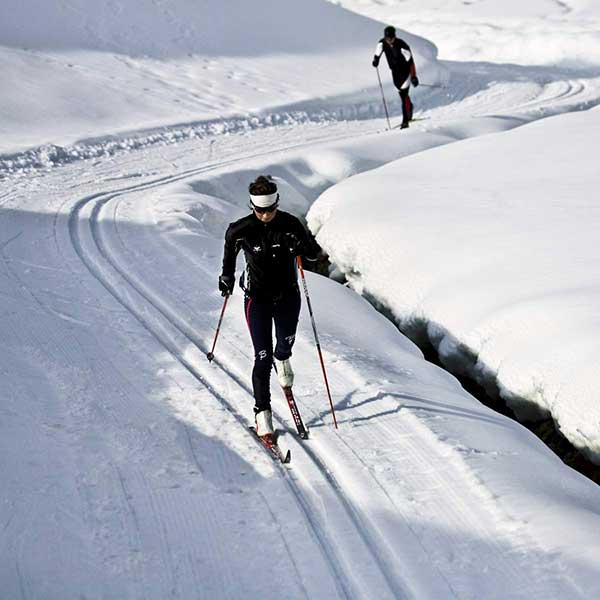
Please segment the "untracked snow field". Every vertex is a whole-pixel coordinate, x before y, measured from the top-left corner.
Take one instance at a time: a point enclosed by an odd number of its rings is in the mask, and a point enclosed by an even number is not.
[[[599,11],[587,2],[440,2],[343,2],[371,19],[324,1],[133,2],[9,2],[0,6],[0,60],[6,80],[0,99],[0,374],[0,597],[14,599],[368,598],[469,599],[594,598],[600,594],[600,488],[564,464],[526,429],[481,405],[448,373],[424,360],[420,350],[370,304],[384,305],[399,323],[418,322],[453,368],[467,369],[524,410],[548,411],[574,442],[594,456],[600,428],[595,397],[598,296],[594,153],[600,101],[600,68],[593,52]],[[213,363],[206,361],[223,301],[216,288],[226,224],[247,213],[247,184],[260,172],[278,177],[283,209],[304,217],[349,285],[306,273],[340,429],[333,426],[305,305],[294,351],[295,395],[312,437],[299,441],[283,397],[272,380],[274,419],[293,461],[287,468],[273,462],[247,429],[252,422],[251,368],[253,357],[239,288],[227,308]],[[405,29],[425,85],[412,91],[418,118],[408,131],[387,131],[371,57],[386,23]],[[467,41],[484,29],[490,47],[500,48],[517,27],[546,35],[548,55],[502,57],[452,45],[421,27],[436,12]],[[399,122],[399,103],[382,68],[394,126]],[[576,37],[590,48],[587,61],[574,51]],[[563,44],[573,60],[559,61],[551,54]],[[417,17],[397,18],[404,7]],[[506,6],[506,21],[495,17]]]

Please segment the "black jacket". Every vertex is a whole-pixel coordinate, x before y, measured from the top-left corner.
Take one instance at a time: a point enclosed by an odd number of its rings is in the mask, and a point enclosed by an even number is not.
[[[226,232],[224,250],[222,276],[235,277],[236,259],[240,249],[244,251],[246,267],[241,284],[246,293],[253,298],[277,298],[297,285],[297,268],[295,258],[298,254],[310,260],[316,260],[318,248],[300,221],[294,216],[279,209],[273,219],[268,223],[263,223],[252,213],[230,224]]]
[[[399,38],[395,38],[391,46],[382,37],[377,46],[375,56],[380,57],[381,53],[385,53],[389,67],[392,71],[402,75],[404,78],[417,75],[413,57],[410,48],[406,42]]]

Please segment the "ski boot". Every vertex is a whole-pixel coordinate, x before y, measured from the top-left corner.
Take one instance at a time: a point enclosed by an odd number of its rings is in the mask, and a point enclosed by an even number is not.
[[[294,379],[294,375],[289,358],[283,360],[279,360],[276,358],[274,358],[275,364],[278,380],[282,388],[291,388],[293,384]]]
[[[261,438],[274,442],[274,432],[272,420],[272,414],[271,410],[267,409],[263,410],[255,415],[256,430],[256,434]]]

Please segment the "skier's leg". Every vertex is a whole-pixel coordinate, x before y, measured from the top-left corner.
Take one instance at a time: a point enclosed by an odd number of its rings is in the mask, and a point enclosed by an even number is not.
[[[410,79],[409,73],[404,71],[392,71],[394,84],[397,88],[401,99],[403,118],[401,127],[406,128],[412,118],[413,106],[409,97]]]
[[[407,89],[403,92],[404,96],[403,101],[406,106],[407,116],[409,121],[413,121],[413,104],[411,98],[410,100],[409,92],[409,88],[405,88]]]
[[[270,409],[270,375],[273,356],[272,333],[273,307],[272,302],[268,301],[264,302],[254,300],[246,296],[245,301],[245,313],[255,353],[255,358],[252,376],[252,380],[255,403],[255,412],[258,413],[264,410]]]
[[[299,287],[294,287],[294,289],[278,300],[275,304],[273,317],[274,317],[276,340],[276,345],[274,355],[279,360],[285,360],[291,356],[297,328],[301,303]]]
[[[408,126],[408,123],[412,120],[413,110],[413,105],[410,99],[409,94],[409,85],[400,89],[399,93],[401,100],[402,104],[403,118],[403,125]]]
[[[295,288],[292,292],[280,299],[275,305],[274,318],[277,342],[274,355],[278,379],[281,386],[285,388],[293,386],[294,376],[290,361],[291,355],[298,323],[298,319],[301,303],[299,289]]]

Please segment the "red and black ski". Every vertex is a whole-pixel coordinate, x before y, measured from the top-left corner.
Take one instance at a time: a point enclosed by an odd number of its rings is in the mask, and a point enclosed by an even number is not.
[[[308,429],[305,426],[299,413],[291,387],[282,387],[284,394],[292,415],[298,434],[301,439],[308,439],[309,435]]]
[[[289,449],[284,453],[278,445],[276,435],[271,435],[259,436],[254,427],[250,427],[250,429],[261,444],[270,454],[273,458],[279,461],[283,464],[288,464],[291,460],[291,452]]]

